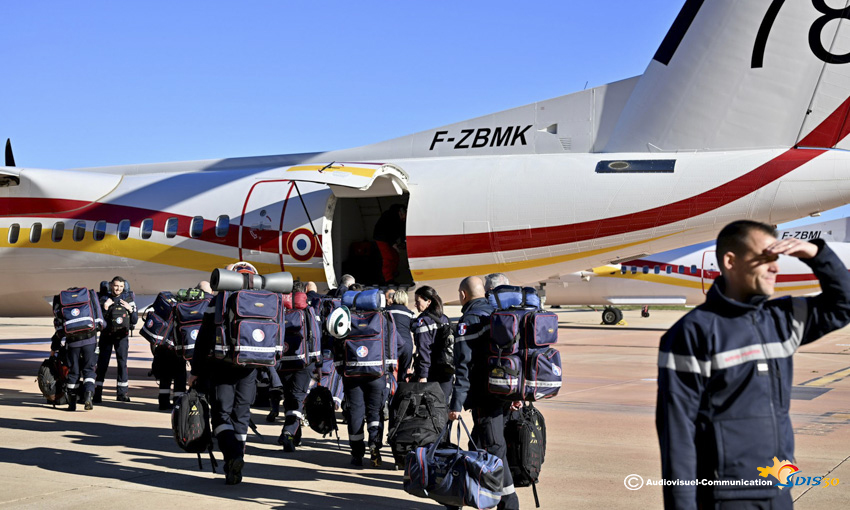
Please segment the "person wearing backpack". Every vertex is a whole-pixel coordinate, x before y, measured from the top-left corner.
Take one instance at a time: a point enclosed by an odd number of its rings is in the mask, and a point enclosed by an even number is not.
[[[442,300],[435,290],[429,286],[423,286],[416,289],[414,303],[416,308],[420,313],[417,320],[412,326],[415,346],[417,350],[414,362],[414,380],[421,382],[438,382],[446,397],[447,402],[450,402],[454,366],[446,362],[440,363],[440,359],[444,357],[445,342],[438,341],[438,332],[441,324],[450,324],[449,318],[443,314]]]
[[[97,360],[96,385],[93,402],[99,404],[102,400],[103,385],[111,356],[114,348],[117,364],[117,401],[130,402],[128,394],[129,380],[127,361],[129,346],[129,336],[130,328],[138,319],[135,303],[129,295],[125,293],[126,280],[119,276],[115,276],[109,283],[109,295],[98,296],[106,324],[98,342],[100,352]]]
[[[62,291],[54,297],[53,304],[55,333],[51,343],[51,354],[58,353],[63,340],[67,351],[68,376],[66,382],[65,393],[69,411],[75,411],[81,376],[84,390],[84,409],[89,410],[93,409],[93,395],[95,387],[95,350],[97,346],[97,332],[103,329],[104,323],[96,295],[94,292],[84,287],[76,287]]]
[[[494,309],[485,297],[485,285],[480,277],[470,276],[461,281],[458,292],[462,308],[462,315],[458,322],[455,337],[455,379],[449,406],[449,420],[457,420],[464,408],[471,410],[474,424],[471,436],[477,446],[500,458],[504,465],[502,497],[498,508],[510,510],[519,509],[519,504],[507,459],[507,446],[504,434],[505,423],[510,410],[522,407],[522,403],[499,400],[488,392],[488,370],[487,361],[490,338],[489,332],[490,316]]]
[[[392,294],[392,303],[385,309],[392,315],[398,334],[398,382],[407,382],[409,372],[412,367],[413,359],[413,336],[411,330],[411,324],[414,318],[413,313],[408,307],[408,295],[406,291],[399,289]]]
[[[242,471],[244,467],[244,453],[251,416],[250,406],[254,399],[256,391],[256,368],[252,366],[240,366],[214,357],[216,337],[216,306],[227,297],[227,292],[219,292],[206,309],[196,342],[191,364],[191,375],[188,382],[189,387],[210,388],[211,424],[224,460],[225,481],[227,485],[239,484],[242,480]],[[246,262],[238,262],[230,265],[225,269],[245,274],[258,274],[254,266]]]
[[[278,363],[276,375],[280,378],[277,383],[281,386],[278,391],[270,391],[273,395],[271,399],[272,414],[277,414],[281,392],[283,397],[285,421],[277,441],[282,447],[284,452],[295,452],[296,448],[300,443],[301,433],[300,428],[304,410],[304,403],[310,388],[310,384],[316,371],[315,355],[321,356],[320,352],[313,353],[305,352],[303,361],[289,362],[285,359]],[[303,292],[304,286],[300,281],[296,281],[293,286],[292,298],[293,310],[287,312],[287,317],[291,314],[300,314],[299,321],[304,327],[295,329],[306,334],[306,351],[310,350],[310,344],[321,335],[321,328],[312,308],[307,305],[307,295]],[[291,332],[287,325],[286,334]],[[301,334],[295,337],[300,338]]]

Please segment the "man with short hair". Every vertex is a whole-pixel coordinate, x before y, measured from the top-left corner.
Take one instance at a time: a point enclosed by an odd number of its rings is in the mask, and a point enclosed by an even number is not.
[[[841,261],[822,240],[777,239],[774,227],[744,219],[725,226],[718,236],[716,254],[722,275],[715,280],[704,303],[680,319],[660,340],[656,425],[660,443],[663,478],[672,485],[663,485],[665,508],[688,509],[730,508],[792,509],[790,487],[776,487],[787,480],[771,480],[774,485],[764,485],[775,459],[794,461],[794,436],[789,414],[793,369],[792,356],[800,345],[809,343],[850,322],[850,277]],[[823,290],[819,296],[767,300],[773,293],[779,268],[778,257],[784,255],[796,257],[811,268]],[[733,482],[726,485],[693,485],[695,479]]]
[[[504,285],[509,285],[510,283],[508,278],[505,274],[501,273],[492,273],[485,276],[484,286],[484,290],[487,296],[495,288]]]
[[[328,296],[341,298],[346,291],[348,291],[351,286],[355,284],[355,279],[352,275],[348,274],[343,274],[339,281],[339,285],[336,289],[332,289],[328,294]]]
[[[488,392],[488,372],[487,359],[489,351],[489,317],[494,310],[485,297],[485,285],[480,277],[470,276],[461,281],[458,292],[462,307],[462,316],[458,322],[455,337],[455,377],[449,409],[449,420],[456,420],[464,408],[471,409],[473,420],[472,437],[477,446],[500,458],[504,467],[503,491],[499,509],[519,509],[519,503],[506,457],[507,449],[504,433],[506,417],[511,408],[521,408],[521,402],[512,403],[496,398]]]
[[[100,296],[100,303],[106,325],[100,335],[98,344],[99,350],[96,373],[96,384],[93,402],[99,404],[102,400],[103,385],[111,356],[114,348],[117,364],[117,401],[130,402],[128,394],[129,384],[129,374],[127,364],[130,326],[138,319],[135,302],[125,292],[126,280],[119,276],[115,276],[110,282],[108,296]]]
[[[320,299],[324,296],[318,292],[318,288],[315,282],[309,281],[304,284],[304,291],[307,297],[308,304],[312,304],[316,299]]]

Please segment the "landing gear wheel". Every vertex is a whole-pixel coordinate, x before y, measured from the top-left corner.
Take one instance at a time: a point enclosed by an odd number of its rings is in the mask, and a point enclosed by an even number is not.
[[[650,317],[649,307],[645,305],[641,312],[641,317],[646,318]]]
[[[623,319],[623,315],[621,310],[617,308],[611,307],[606,307],[602,312],[602,320],[603,324],[608,325],[614,325],[618,323]]]

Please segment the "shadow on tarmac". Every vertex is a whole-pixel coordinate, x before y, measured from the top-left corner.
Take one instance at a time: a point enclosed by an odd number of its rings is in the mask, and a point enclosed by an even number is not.
[[[211,478],[208,456],[202,455],[204,471],[198,470],[195,456],[187,453],[177,457],[159,453],[178,451],[168,428],[138,427],[73,421],[69,412],[68,419],[53,419],[17,420],[0,418],[0,428],[40,433],[61,433],[73,442],[97,452],[98,447],[127,448],[120,453],[131,456],[134,466],[123,465],[95,454],[45,447],[25,449],[0,448],[0,458],[13,465],[34,466],[45,470],[109,480],[118,480],[141,485],[239,501],[260,503],[274,507],[323,508],[394,508],[433,509],[435,504],[361,493],[328,493],[297,487],[304,482],[349,483],[377,489],[401,490],[401,473],[376,473],[364,470],[348,469],[349,454],[347,448],[336,450],[336,439],[303,439],[306,448],[286,456],[294,461],[309,462],[309,467],[264,464],[262,457],[281,457],[282,452],[248,446],[243,482],[236,486],[225,486],[223,481],[221,455],[215,452],[219,462],[218,475]],[[150,468],[139,468],[136,464],[148,464]],[[333,468],[346,468],[348,472],[341,472]],[[57,408],[57,414],[67,412]]]

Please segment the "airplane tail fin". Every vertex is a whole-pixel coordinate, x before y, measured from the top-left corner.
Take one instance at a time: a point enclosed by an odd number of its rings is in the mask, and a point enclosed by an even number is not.
[[[844,140],[850,132],[850,65],[850,13],[850,1],[804,0],[789,2],[782,0],[688,0],[631,95],[603,152],[651,152],[743,149],[792,146],[837,147],[850,144]]]

